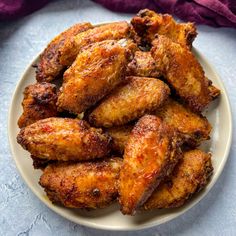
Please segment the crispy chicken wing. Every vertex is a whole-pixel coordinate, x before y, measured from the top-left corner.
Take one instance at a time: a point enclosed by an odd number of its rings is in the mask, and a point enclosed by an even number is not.
[[[182,134],[184,138],[186,143],[193,147],[196,146],[200,145],[201,142],[210,138],[211,126],[207,119],[204,116],[193,113],[191,110],[186,107],[185,107],[180,103],[170,98],[164,103],[165,104],[154,112],[154,114],[162,118],[164,122],[176,129]]]
[[[110,149],[110,142],[111,138],[107,135],[103,134],[101,129],[97,129],[90,127],[88,123],[82,120],[65,118],[46,118],[48,119],[41,120],[31,125],[21,129],[20,133],[18,134],[17,139],[18,143],[25,149],[29,151],[32,155],[42,159],[55,160],[61,160],[65,161],[70,160],[88,160],[96,158],[100,158],[105,156],[109,153]]]
[[[144,77],[159,77],[161,74],[150,52],[136,51],[134,55],[134,57],[132,61],[128,64],[127,75],[137,76]]]
[[[122,126],[118,126],[109,128],[106,130],[108,133],[112,138],[112,150],[117,152],[123,154],[125,146],[129,138],[131,132],[133,128],[133,125],[126,125]]]
[[[130,31],[130,27],[128,23],[124,21],[120,22],[116,22],[99,26],[77,35],[74,37],[60,48],[59,53],[60,51],[60,63],[66,66],[68,66],[72,64],[72,63],[75,59],[78,53],[87,46],[94,43],[99,42],[106,40],[116,40],[129,37]]]
[[[119,43],[113,40],[107,40],[102,42],[96,43],[79,54],[73,64],[64,74],[64,81],[58,99],[58,105],[60,109],[68,110],[72,113],[81,113],[97,102],[106,95],[120,83],[123,81],[124,73],[128,62],[127,57],[128,52],[126,48],[121,46]]]
[[[102,126],[107,127],[122,125],[140,117],[146,113],[152,111],[161,105],[167,98],[170,92],[168,86],[163,82],[159,80],[153,78],[139,77],[126,77],[127,81],[128,81],[126,85],[122,85],[118,87],[100,103],[90,115],[89,118],[90,123],[91,123],[98,127]]]
[[[151,43],[154,39],[156,34],[160,35],[164,35],[169,38],[175,42],[187,47],[191,48],[192,43],[195,38],[197,34],[196,29],[194,23],[178,23],[174,20],[172,16],[167,14],[158,14],[153,11],[145,9],[139,12],[131,21],[131,23],[137,33],[141,38],[144,43]]]
[[[121,207],[122,214],[135,214],[136,210],[146,201],[165,176],[169,175],[181,156],[180,153],[177,134],[157,117],[150,115],[145,115],[137,123],[132,131],[125,149],[124,155],[124,159],[120,174],[119,196],[119,200]]]
[[[173,100],[172,98],[168,98],[166,102],[160,107],[151,113],[161,118],[167,124],[178,131],[183,139],[183,142],[192,147],[199,146],[201,142],[210,138],[211,125],[205,117],[201,115],[194,113],[190,110],[178,102]],[[124,149],[134,125],[125,125],[123,126],[119,126],[108,128],[107,131],[113,140],[112,145],[113,150],[119,153],[123,153]]]
[[[183,205],[192,195],[203,188],[207,183],[212,173],[213,169],[211,161],[211,155],[196,149],[184,153],[183,159],[177,164],[173,172],[171,177],[165,180],[160,184],[147,201],[144,205],[142,209],[148,210],[158,208],[170,208],[179,207]]]
[[[23,108],[23,112],[18,121],[18,125],[20,129],[21,128],[31,124],[37,121],[45,118],[52,117],[57,115],[56,101],[57,101],[56,87],[55,85],[44,82],[42,83],[38,83],[31,85],[27,86],[24,91],[24,98],[22,104]]]
[[[45,190],[50,200],[54,203],[60,203],[69,208],[86,208],[90,209],[103,208],[111,204],[117,198],[118,192],[118,181],[120,169],[122,162],[121,158],[108,158],[106,159],[92,162],[76,163],[64,163],[52,164],[47,167],[40,179],[40,184]]]
[[[153,41],[152,55],[159,67],[168,83],[188,106],[195,112],[200,112],[216,97],[212,97],[212,93],[209,88],[211,82],[205,77],[204,72],[200,64],[191,52],[187,48],[183,47],[179,44],[175,43],[166,37],[164,36],[160,36]]]
[[[37,81],[41,82],[42,81],[47,81],[47,82],[51,81],[56,78],[55,77],[59,75],[65,67],[65,66],[60,63],[60,56],[59,52],[60,48],[61,48],[66,45],[70,45],[71,38],[76,35],[93,27],[90,23],[81,23],[73,26],[68,29],[60,34],[51,41],[43,52],[40,56],[39,62],[37,65],[36,73],[36,77]],[[72,47],[71,50],[73,50]]]

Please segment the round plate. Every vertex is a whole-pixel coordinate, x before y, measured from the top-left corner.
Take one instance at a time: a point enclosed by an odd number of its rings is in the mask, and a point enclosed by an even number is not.
[[[205,114],[209,120],[213,127],[210,141],[205,142],[201,149],[208,152],[212,152],[212,158],[214,169],[214,173],[209,183],[204,190],[196,195],[186,204],[182,207],[176,209],[164,210],[156,210],[140,213],[135,216],[125,216],[120,213],[118,204],[114,204],[106,209],[89,211],[83,210],[75,210],[52,204],[45,196],[43,189],[39,186],[38,181],[41,174],[41,170],[33,170],[32,161],[29,157],[29,153],[24,150],[16,141],[16,137],[19,131],[17,124],[17,120],[22,112],[22,108],[21,103],[23,99],[23,92],[25,87],[30,84],[35,83],[35,69],[31,66],[38,62],[39,56],[29,65],[18,84],[13,95],[12,102],[10,107],[8,120],[9,140],[12,153],[14,159],[17,167],[24,180],[37,197],[51,209],[60,215],[76,223],[90,227],[109,230],[137,230],[155,226],[171,220],[181,215],[200,201],[209,191],[213,186],[220,175],[226,162],[230,148],[232,136],[232,123],[231,112],[228,97],[222,82],[212,67],[202,55],[195,49],[193,51],[204,69],[206,74],[221,91],[221,95],[219,99],[215,100],[206,110]]]

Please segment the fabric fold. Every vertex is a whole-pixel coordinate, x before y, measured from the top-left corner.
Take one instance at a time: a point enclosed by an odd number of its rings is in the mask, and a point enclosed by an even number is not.
[[[184,21],[190,21],[194,22],[198,24],[204,24],[216,27],[231,27],[236,28],[236,0],[92,0],[95,2],[107,8],[112,11],[130,13],[136,13],[140,10],[146,8],[156,11],[160,13],[166,13],[171,14],[179,18]],[[49,2],[50,0],[0,0],[0,20],[14,20],[18,18],[26,15],[41,8]]]
[[[148,0],[144,1],[140,0],[93,0],[96,2],[113,11],[131,13],[135,13],[139,10],[144,8],[148,8],[156,11],[162,13],[166,13],[171,14],[176,16],[182,20],[187,21],[192,21],[198,24],[204,24],[216,27],[231,27],[236,28],[236,0],[173,0]]]

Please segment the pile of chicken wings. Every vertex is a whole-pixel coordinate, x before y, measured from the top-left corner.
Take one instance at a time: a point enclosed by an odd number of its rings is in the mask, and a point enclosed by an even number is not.
[[[17,137],[18,143],[26,150],[30,152],[34,168],[40,168],[43,172],[39,182],[52,202],[71,208],[93,209],[106,207],[118,200],[122,214],[133,215],[141,211],[156,209],[180,207],[195,193],[205,187],[213,171],[210,153],[205,153],[197,148],[201,143],[210,138],[211,125],[201,113],[211,102],[219,96],[220,92],[205,75],[202,67],[191,51],[192,43],[197,34],[195,25],[191,23],[178,23],[169,15],[162,15],[144,8],[129,22],[117,22],[96,26],[89,23],[79,23],[66,30],[51,41],[41,55],[36,67],[36,83],[25,87],[23,103],[23,112],[18,121],[20,131]]]

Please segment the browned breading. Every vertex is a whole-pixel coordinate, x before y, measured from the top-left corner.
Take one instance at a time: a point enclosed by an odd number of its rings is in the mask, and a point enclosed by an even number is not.
[[[153,77],[155,78],[160,76],[161,74],[150,52],[136,51],[134,57],[132,61],[128,64],[127,75],[145,77]]]
[[[99,42],[106,40],[116,40],[129,37],[130,32],[130,30],[129,32],[130,27],[128,23],[124,21],[120,22],[116,22],[102,25],[94,28],[82,33],[77,35],[74,37],[60,48],[59,53],[60,51],[60,63],[66,66],[67,66],[71,65],[74,60],[76,59],[76,57],[81,51],[82,50],[89,45],[94,43]]]
[[[153,47],[151,51],[152,55],[156,62],[160,70],[163,71],[163,74],[166,80],[175,91],[180,97],[193,111],[197,112],[201,112],[216,96],[212,97],[212,93],[208,87],[212,84],[205,76],[203,69],[200,64],[191,52],[185,47],[183,47],[179,44],[175,43],[168,38],[164,36],[160,36],[153,41]]]
[[[139,47],[138,47],[137,43],[133,42],[135,41],[129,38],[127,39],[128,38],[124,38],[117,41],[122,47],[123,47],[127,49],[127,54],[130,62],[132,60],[136,51],[139,51]]]
[[[134,77],[126,77],[127,84],[119,86],[98,105],[90,115],[89,118],[90,123],[98,127],[109,127],[122,125],[140,117],[146,113],[152,111],[161,105],[167,98],[170,92],[168,86],[163,82],[154,78],[140,77]]]
[[[86,208],[90,209],[103,208],[109,205],[116,200],[118,193],[118,181],[120,169],[123,160],[119,158],[108,158],[106,159],[92,162],[76,163],[60,163],[48,165],[40,179],[39,183],[45,190],[50,200],[54,203],[60,203],[69,208]]]
[[[112,150],[117,152],[123,154],[125,146],[126,145],[129,138],[131,132],[133,128],[133,125],[123,125],[125,126],[120,126],[112,127],[105,130],[109,133],[108,134],[112,137]]]
[[[201,142],[210,138],[211,126],[211,125],[205,117],[192,112],[192,111],[180,103],[170,98],[164,103],[164,105],[156,110],[153,114],[154,114],[162,118],[164,122],[176,129],[181,133],[183,137],[185,142],[191,146],[195,147],[200,145]]]
[[[52,117],[57,115],[56,101],[57,101],[56,87],[55,85],[44,82],[42,83],[38,83],[31,85],[27,86],[24,91],[24,98],[22,102],[23,109],[23,113],[22,114],[18,120],[18,124],[19,128],[21,128],[31,124],[37,121],[45,118]]]
[[[31,155],[32,161],[33,161],[33,165],[34,169],[39,169],[44,170],[48,165],[57,162],[54,160],[50,160],[38,158],[34,156]]]
[[[177,23],[171,15],[165,14],[158,14],[153,11],[147,9],[143,9],[130,21],[142,41],[145,43],[151,43],[154,39],[156,34],[160,35],[164,35],[169,38],[173,41],[187,47],[191,48],[192,43],[195,38],[197,34],[196,29],[194,23]]]
[[[211,96],[213,100],[219,96],[220,94],[220,90],[213,85],[212,84],[212,80],[211,82],[208,78],[208,82],[210,85],[208,87],[210,95]]]
[[[127,214],[134,215],[136,211],[150,196],[154,190],[165,176],[169,175],[181,156],[178,145],[178,137],[174,130],[169,127],[164,123],[158,117],[150,115],[145,115],[137,123],[132,131],[127,144],[125,147],[124,159],[120,174],[119,196],[119,202],[121,206],[121,210],[123,214]]]
[[[71,38],[76,35],[77,35],[82,32],[92,28],[92,25],[89,23],[80,23],[74,25],[65,31],[60,34],[56,37],[48,44],[46,48],[40,56],[39,63],[38,61],[36,72],[36,77],[37,81],[41,82],[42,81],[47,81],[47,82],[51,81],[57,77],[63,70],[66,67],[60,63],[60,57],[59,50],[66,45],[70,44]]]
[[[192,195],[203,188],[208,182],[211,175],[213,171],[213,167],[211,161],[211,155],[196,149],[184,153],[183,159],[177,164],[173,172],[171,177],[163,181],[157,188],[153,193],[146,203],[144,204],[143,209],[148,210],[158,208],[170,208],[179,207],[183,205]]]
[[[120,43],[113,40],[107,40],[102,42],[96,43],[79,54],[73,64],[64,74],[63,84],[58,99],[58,108],[79,114],[92,106],[106,95],[120,83],[123,81],[125,69],[128,63],[128,52],[126,48],[121,46]]]
[[[97,129],[90,127],[88,123],[82,120],[65,118],[60,118],[49,118],[42,120],[38,121],[31,125],[21,129],[21,130],[17,137],[17,142],[25,149],[29,151],[32,155],[42,159],[55,160],[61,160],[65,161],[70,160],[88,160],[96,158],[100,158],[105,156],[109,153],[110,149],[110,144],[111,138],[107,135],[103,134],[101,129]]]

